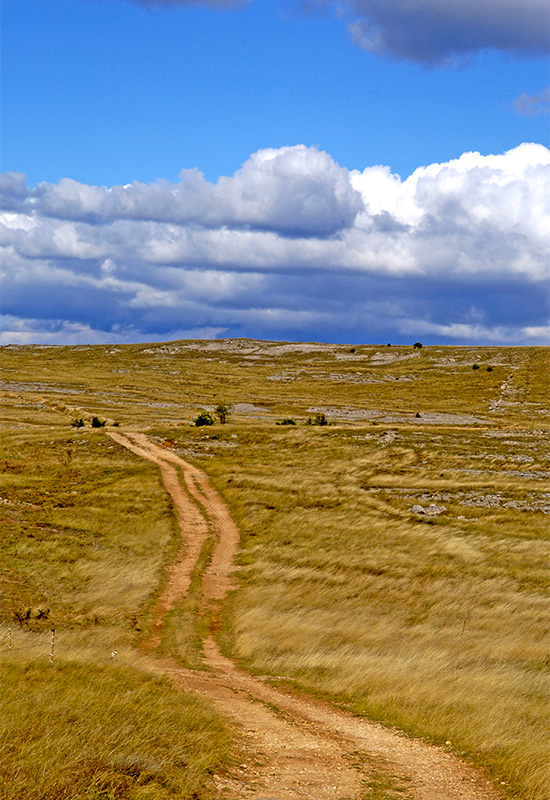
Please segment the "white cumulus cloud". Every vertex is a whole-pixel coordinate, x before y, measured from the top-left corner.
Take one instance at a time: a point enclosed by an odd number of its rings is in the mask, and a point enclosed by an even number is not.
[[[208,226],[218,228],[222,226],[270,230],[291,235],[330,235],[351,224],[361,206],[360,197],[351,185],[348,170],[337,165],[328,154],[311,147],[300,146],[261,150],[251,156],[233,177],[221,176],[216,184],[208,183],[197,169],[183,170],[180,175],[181,181],[175,185],[161,180],[148,185],[137,182],[124,186],[104,187],[85,185],[66,177],[56,184],[41,184],[32,191],[27,190],[19,176],[5,175],[4,208],[31,210],[55,218],[100,223],[121,219]]]
[[[411,319],[420,330],[451,340],[539,341],[548,322],[547,286],[550,270],[550,151],[541,145],[523,144],[503,154],[466,153],[452,161],[420,167],[404,181],[384,165],[349,171],[318,149],[301,145],[255,152],[234,175],[209,184],[197,170],[183,171],[180,181],[108,187],[88,186],[69,179],[29,188],[21,174],[7,174],[0,183],[4,193],[0,230],[3,252],[3,305],[13,336],[20,342],[27,336],[51,338],[91,335],[89,340],[173,338],[177,331],[217,330],[239,335],[309,338],[370,339],[409,332]]]

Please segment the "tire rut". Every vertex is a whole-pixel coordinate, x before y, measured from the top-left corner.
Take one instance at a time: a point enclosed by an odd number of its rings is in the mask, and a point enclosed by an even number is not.
[[[407,786],[402,800],[499,800],[501,796],[484,775],[441,748],[426,744],[312,698],[277,689],[266,681],[248,674],[222,655],[212,635],[203,641],[205,671],[184,669],[171,659],[159,659],[159,665],[180,687],[208,698],[240,733],[242,763],[231,776],[215,780],[223,800],[357,800],[368,795],[369,761],[382,764]],[[152,652],[160,642],[164,616],[188,593],[192,571],[208,536],[214,537],[212,556],[202,576],[203,612],[209,614],[212,630],[216,629],[219,610],[226,593],[235,585],[232,579],[239,542],[238,530],[225,504],[201,470],[139,433],[108,432],[116,442],[159,467],[164,485],[174,503],[182,536],[182,547],[175,563],[169,570],[166,586],[155,608],[155,623],[145,646]],[[183,487],[177,469],[183,473]]]

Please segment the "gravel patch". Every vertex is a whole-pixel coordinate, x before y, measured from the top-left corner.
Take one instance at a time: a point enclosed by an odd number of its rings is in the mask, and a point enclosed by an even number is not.
[[[354,421],[367,420],[374,420],[391,423],[408,423],[434,425],[480,425],[489,424],[488,420],[469,414],[452,414],[433,412],[423,412],[417,417],[414,413],[408,416],[388,413],[378,409],[363,409],[328,407],[309,407],[308,412],[314,413],[321,412],[334,419]]]
[[[446,511],[446,506],[432,503],[426,507],[419,504],[413,505],[411,509],[415,514],[424,515],[430,517],[438,516]]]
[[[258,406],[251,403],[235,403],[232,407],[232,411],[236,413],[243,414],[268,414],[269,410],[264,407]]]
[[[372,355],[369,363],[376,364],[385,364],[398,362],[416,358],[421,354],[417,351],[405,354],[397,354],[385,352],[378,352]]]

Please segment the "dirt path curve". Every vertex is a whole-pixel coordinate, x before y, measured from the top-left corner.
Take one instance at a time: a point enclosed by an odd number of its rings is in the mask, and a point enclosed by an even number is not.
[[[501,797],[485,777],[444,750],[407,737],[317,700],[277,689],[265,681],[247,674],[222,655],[212,635],[203,642],[206,671],[183,669],[170,659],[162,660],[162,668],[183,688],[208,698],[241,733],[242,763],[233,776],[217,780],[223,800],[359,800],[367,795],[365,785],[374,763],[383,765],[407,786],[402,800],[497,800]],[[208,535],[215,537],[212,558],[202,577],[203,604],[214,616],[229,587],[238,545],[238,531],[222,499],[210,485],[204,473],[169,450],[155,444],[143,434],[110,432],[110,436],[121,445],[158,466],[165,486],[177,510],[183,542],[177,561],[170,570],[166,587],[155,609],[155,625],[146,646],[152,650],[159,643],[163,617],[188,592],[191,573]],[[185,488],[181,484],[176,466],[182,471]]]

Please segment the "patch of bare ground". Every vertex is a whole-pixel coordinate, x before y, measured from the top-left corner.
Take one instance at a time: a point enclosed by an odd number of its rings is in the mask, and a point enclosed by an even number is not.
[[[500,796],[486,777],[445,750],[405,736],[313,698],[275,688],[265,680],[247,674],[221,653],[212,634],[203,641],[205,672],[181,668],[171,659],[159,660],[159,667],[185,690],[195,692],[210,700],[224,715],[240,736],[240,765],[229,775],[216,777],[216,785],[220,796],[226,800],[270,798],[277,800],[356,800],[366,796],[370,760],[377,759],[399,780],[406,781],[408,798],[412,800],[497,800]],[[231,586],[239,540],[238,531],[226,506],[203,472],[167,449],[155,444],[142,434],[110,432],[111,438],[135,454],[156,464],[177,511],[182,537],[182,547],[177,561],[170,570],[165,588],[157,604],[153,630],[147,642],[148,650],[158,646],[164,617],[188,591],[192,572],[206,538],[213,535],[214,544],[212,557],[202,576],[202,613],[207,614],[213,631],[220,605]],[[182,486],[176,466],[184,476]]]
[[[309,407],[308,412],[313,413],[322,412],[333,420],[344,421],[374,420],[378,422],[391,423],[407,423],[419,425],[437,425],[446,426],[481,425],[488,424],[489,421],[471,414],[456,414],[432,412],[427,412],[405,415],[388,413],[379,409],[367,409],[328,407]]]

